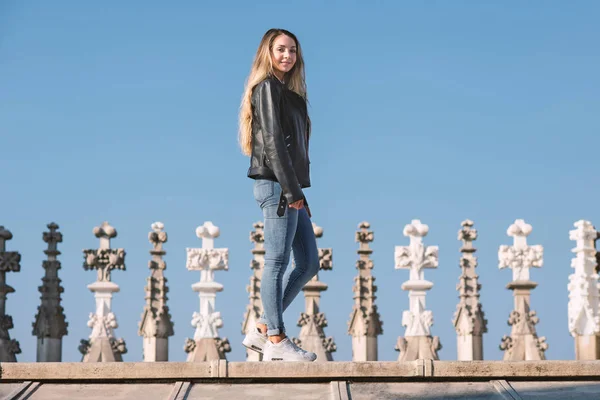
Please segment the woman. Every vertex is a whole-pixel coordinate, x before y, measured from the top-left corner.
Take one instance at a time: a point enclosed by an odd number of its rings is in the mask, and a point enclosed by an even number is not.
[[[308,149],[310,132],[310,121],[308,117],[304,65],[300,44],[294,34],[282,29],[269,29],[262,38],[247,81],[240,112],[240,142],[243,153],[251,157],[248,176],[254,179],[254,196],[263,213],[265,260],[261,286],[261,294],[264,312],[257,324],[257,329],[249,333],[243,341],[244,346],[263,354],[263,360],[302,361],[315,361],[316,354],[299,349],[286,335],[283,319],[283,313],[307,282],[317,273],[319,268],[318,251],[310,217],[310,211],[302,189],[310,186]],[[286,274],[291,252],[296,266]]]

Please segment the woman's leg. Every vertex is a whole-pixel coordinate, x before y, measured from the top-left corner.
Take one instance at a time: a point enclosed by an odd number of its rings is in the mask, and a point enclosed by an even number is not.
[[[317,273],[319,269],[319,261],[318,250],[311,220],[304,207],[298,211],[298,220],[296,230],[292,247],[294,263],[294,268],[284,276],[282,307],[284,312],[307,282],[311,280]]]
[[[264,237],[265,261],[261,284],[261,295],[265,319],[260,319],[259,323],[265,323],[268,329],[266,333],[270,336],[285,335],[285,330],[283,319],[283,277],[289,261],[293,241],[297,230],[298,210],[289,207],[281,218],[277,214],[277,209],[281,192],[279,183],[262,181],[255,184],[255,198],[262,208],[264,217]]]
[[[311,221],[305,209],[298,210],[298,221],[293,243],[292,248],[294,263],[294,268],[289,271],[284,275],[283,282],[283,289],[282,307],[284,313],[292,302],[306,283],[316,275],[319,269],[319,265],[318,250]],[[265,325],[265,328],[260,330],[266,333],[266,319],[263,312],[263,315],[259,321],[259,325]]]

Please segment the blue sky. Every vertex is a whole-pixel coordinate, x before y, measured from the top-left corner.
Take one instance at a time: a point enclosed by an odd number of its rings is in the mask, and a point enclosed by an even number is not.
[[[304,49],[313,131],[311,146],[312,187],[306,191],[315,222],[325,230],[319,246],[334,248],[334,270],[319,274],[329,286],[321,301],[329,323],[326,332],[337,340],[336,360],[351,360],[351,338],[346,334],[357,255],[354,234],[359,222],[369,220],[375,233],[373,261],[384,333],[379,339],[380,360],[396,360],[395,341],[404,334],[400,315],[408,306],[408,295],[400,289],[409,272],[394,269],[394,246],[409,244],[401,230],[414,218],[431,227],[424,243],[440,247],[439,269],[425,272],[434,285],[426,300],[435,322],[431,332],[442,340],[441,360],[456,359],[456,335],[451,321],[456,305],[460,255],[457,234],[463,219],[475,221],[483,308],[489,321],[484,343],[485,359],[500,360],[499,340],[511,331],[506,322],[513,305],[512,293],[504,288],[513,274],[498,269],[497,246],[512,243],[505,230],[518,217],[534,226],[528,243],[544,245],[544,266],[530,275],[540,285],[532,292],[532,306],[540,318],[537,334],[547,337],[549,359],[574,359],[573,340],[567,329],[568,279],[573,246],[568,233],[579,218],[600,225],[598,164],[600,95],[599,4],[593,1],[563,2],[559,1],[295,2],[179,2],[168,6],[159,2],[0,1],[0,146],[2,169],[0,223],[15,234],[7,247],[22,252],[21,272],[8,274],[7,282],[17,290],[8,296],[7,309],[16,324],[10,335],[22,344],[18,361],[35,361],[36,338],[30,332],[38,304],[45,245],[41,235],[50,221],[58,223],[64,236],[60,258],[69,335],[63,339],[63,361],[79,361],[78,343],[89,335],[88,314],[94,310],[94,298],[85,286],[95,280],[95,273],[82,269],[82,249],[99,246],[91,230],[107,219],[120,232],[112,246],[125,248],[127,271],[115,271],[112,279],[122,287],[112,303],[120,325],[115,334],[127,341],[126,361],[142,360],[142,339],[137,335],[150,256],[147,235],[153,222],[162,221],[170,237],[165,249],[175,336],[170,339],[170,360],[184,361],[183,342],[194,333],[189,321],[199,302],[191,286],[200,276],[185,269],[185,247],[201,246],[194,229],[208,219],[222,229],[215,245],[230,249],[230,271],[215,274],[226,289],[216,297],[225,325],[219,332],[232,343],[231,361],[244,360],[241,325],[247,299],[252,244],[247,239],[253,223],[262,219],[246,175],[249,160],[237,148],[237,112],[245,79],[262,33],[272,27],[283,27],[297,34]],[[304,305],[300,297],[285,315],[290,335],[300,332],[295,324]]]

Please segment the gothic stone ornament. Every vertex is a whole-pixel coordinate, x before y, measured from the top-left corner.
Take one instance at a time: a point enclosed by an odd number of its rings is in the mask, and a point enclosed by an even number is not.
[[[572,251],[575,255],[570,264],[574,271],[569,277],[568,329],[571,334],[575,339],[575,354],[577,360],[595,360],[600,359],[600,316],[599,307],[600,297],[598,285],[599,276],[597,272],[598,265],[596,257],[597,253],[595,246],[595,241],[598,237],[598,233],[589,221],[579,220],[574,225],[576,229],[569,232],[571,240],[576,241],[576,246]]]
[[[168,361],[168,337],[174,335],[173,324],[168,306],[166,304],[168,299],[167,295],[168,291],[167,282],[167,278],[163,275],[166,268],[166,263],[162,257],[167,253],[163,249],[163,244],[167,242],[167,234],[164,230],[164,224],[161,222],[156,222],[151,225],[152,230],[147,237],[154,248],[149,253],[153,256],[148,265],[152,274],[147,278],[146,291],[146,302],[139,326],[138,334],[143,337],[143,349],[144,360],[149,362],[158,361]]]
[[[61,302],[61,294],[65,289],[60,285],[61,281],[58,277],[58,271],[61,267],[61,263],[57,260],[57,256],[61,254],[57,249],[57,244],[62,242],[63,238],[61,233],[57,231],[59,227],[56,223],[51,223],[47,225],[49,232],[43,232],[43,240],[48,244],[48,248],[44,251],[48,258],[47,260],[43,261],[43,267],[45,271],[45,275],[42,279],[42,286],[37,287],[41,295],[41,304],[38,308],[37,314],[33,323],[33,330],[32,334],[38,338],[37,347],[37,362],[60,362],[62,359],[62,337],[68,334],[67,327],[68,325]]]
[[[327,325],[327,320],[325,314],[320,311],[320,304],[321,292],[327,290],[328,285],[320,281],[317,273],[303,288],[305,299],[305,311],[301,315],[297,325],[301,328],[298,339],[293,340],[306,351],[314,352],[317,356],[317,361],[333,361],[332,352],[335,352],[337,348],[333,338],[326,336],[324,329]],[[318,248],[319,256],[320,270],[330,270],[333,268],[332,261],[332,248],[326,248],[322,249]],[[323,229],[314,224],[312,224],[316,239],[323,237]]]
[[[362,221],[358,226],[354,240],[360,244],[357,252],[359,256],[356,266],[358,274],[354,279],[353,293],[355,303],[348,324],[348,334],[352,336],[352,361],[378,361],[378,347],[377,336],[383,334],[382,323],[375,303],[377,287],[374,283],[375,279],[371,274],[374,265],[369,256],[373,253],[368,244],[374,241],[374,233],[370,230],[370,224]]]
[[[220,249],[214,249],[214,239],[220,235],[220,230],[210,222],[206,222],[195,230],[198,238],[202,239],[202,248],[187,248],[187,269],[193,271],[200,271],[201,275],[200,281],[192,285],[192,289],[199,293],[200,305],[200,312],[194,312],[191,322],[192,326],[196,328],[193,341],[195,345],[191,345],[191,339],[187,339],[183,349],[188,353],[187,361],[194,362],[200,362],[221,359],[226,359],[225,354],[231,350],[228,340],[219,338],[218,329],[223,326],[220,312],[215,311],[216,293],[223,290],[223,285],[214,281],[214,272],[220,270],[228,270],[228,249],[224,248]]]
[[[111,271],[115,269],[125,270],[125,249],[110,249],[110,239],[117,237],[117,230],[105,221],[100,227],[96,227],[93,231],[96,237],[100,239],[100,245],[98,249],[91,249],[83,250],[85,262],[83,266],[85,270],[97,270],[97,281],[87,286],[94,293],[96,304],[96,313],[90,313],[88,325],[92,330],[89,340],[82,340],[79,349],[83,355],[83,362],[105,362],[122,361],[122,355],[127,352],[124,340],[115,338],[113,330],[119,326],[111,307],[113,293],[119,292],[119,286],[111,281]]]
[[[401,288],[409,292],[409,298],[410,310],[404,311],[402,318],[402,325],[406,327],[405,338],[400,337],[395,348],[400,354],[398,361],[410,361],[418,359],[439,359],[437,351],[441,349],[439,338],[431,336],[430,328],[433,323],[433,313],[425,308],[426,292],[433,287],[433,283],[424,279],[424,268],[438,268],[438,246],[423,246],[422,239],[427,235],[429,227],[418,220],[414,220],[404,227],[403,235],[410,238],[410,246],[396,246],[395,255],[396,269],[409,269],[409,280],[403,283]]]
[[[543,264],[543,247],[539,245],[531,246],[527,245],[527,237],[532,231],[531,225],[525,223],[523,219],[518,219],[507,229],[507,235],[513,237],[514,246],[501,245],[499,249],[499,269],[508,268],[513,269],[513,281],[508,284],[507,288],[513,291],[515,305],[507,323],[512,327],[510,336],[504,336],[501,342],[500,349],[504,351],[503,361],[518,361],[545,360],[545,351],[548,347],[544,337],[538,338],[535,327],[539,320],[535,312],[530,309],[530,293],[538,284],[530,280],[530,268],[535,267],[540,268]]]
[[[458,239],[464,243],[460,250],[463,255],[460,260],[460,266],[462,271],[457,288],[459,292],[459,303],[454,314],[453,323],[457,332],[457,348],[459,361],[479,360],[483,360],[483,348],[482,337],[483,333],[487,332],[487,321],[484,316],[481,305],[479,301],[479,293],[481,286],[478,281],[478,276],[475,271],[477,264],[477,259],[474,254],[476,250],[473,246],[473,241],[477,239],[477,231],[471,227],[475,224],[469,220],[462,221],[462,228],[458,233]]]
[[[19,272],[21,256],[18,252],[12,252],[6,251],[6,241],[11,240],[13,236],[11,232],[3,227],[5,226],[0,226],[0,362],[17,362],[16,354],[21,353],[19,342],[10,338],[9,330],[14,327],[12,317],[6,314],[6,306],[7,294],[15,292],[14,288],[6,284],[6,272]]]
[[[104,222],[101,226],[94,228],[93,232],[96,237],[100,239],[100,245],[98,249],[93,249],[83,250],[85,260],[83,266],[85,270],[97,270],[97,282],[111,282],[111,270],[116,269],[125,270],[124,257],[125,259],[125,253],[124,249],[110,249],[110,240],[116,237],[117,233],[116,229],[108,224],[108,222]]]
[[[513,281],[529,281],[530,277],[530,268],[534,267],[539,268],[543,265],[543,246],[539,245],[527,246],[527,236],[531,233],[532,229],[531,225],[525,223],[523,219],[518,219],[507,229],[507,235],[514,238],[514,246],[501,245],[499,251],[499,269],[508,268],[513,269]]]
[[[253,274],[250,278],[250,282],[246,289],[249,294],[249,303],[246,308],[242,325],[242,334],[246,335],[252,330],[256,329],[256,325],[263,311],[260,291],[264,262],[265,251],[264,246],[264,226],[263,222],[257,222],[253,224],[254,230],[250,232],[250,241],[255,244],[252,250],[253,258],[249,264]],[[246,361],[261,361],[263,356],[259,353],[246,348]]]

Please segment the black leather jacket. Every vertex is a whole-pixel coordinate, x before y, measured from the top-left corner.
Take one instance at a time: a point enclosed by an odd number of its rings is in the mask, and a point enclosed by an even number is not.
[[[248,173],[249,177],[255,179],[269,179],[279,182],[282,188],[282,200],[292,203],[302,199],[306,200],[302,188],[310,187],[309,134],[309,124],[306,101],[302,97],[290,90],[275,77],[268,77],[255,87],[252,94],[253,121],[252,126],[252,148],[251,163]]]

